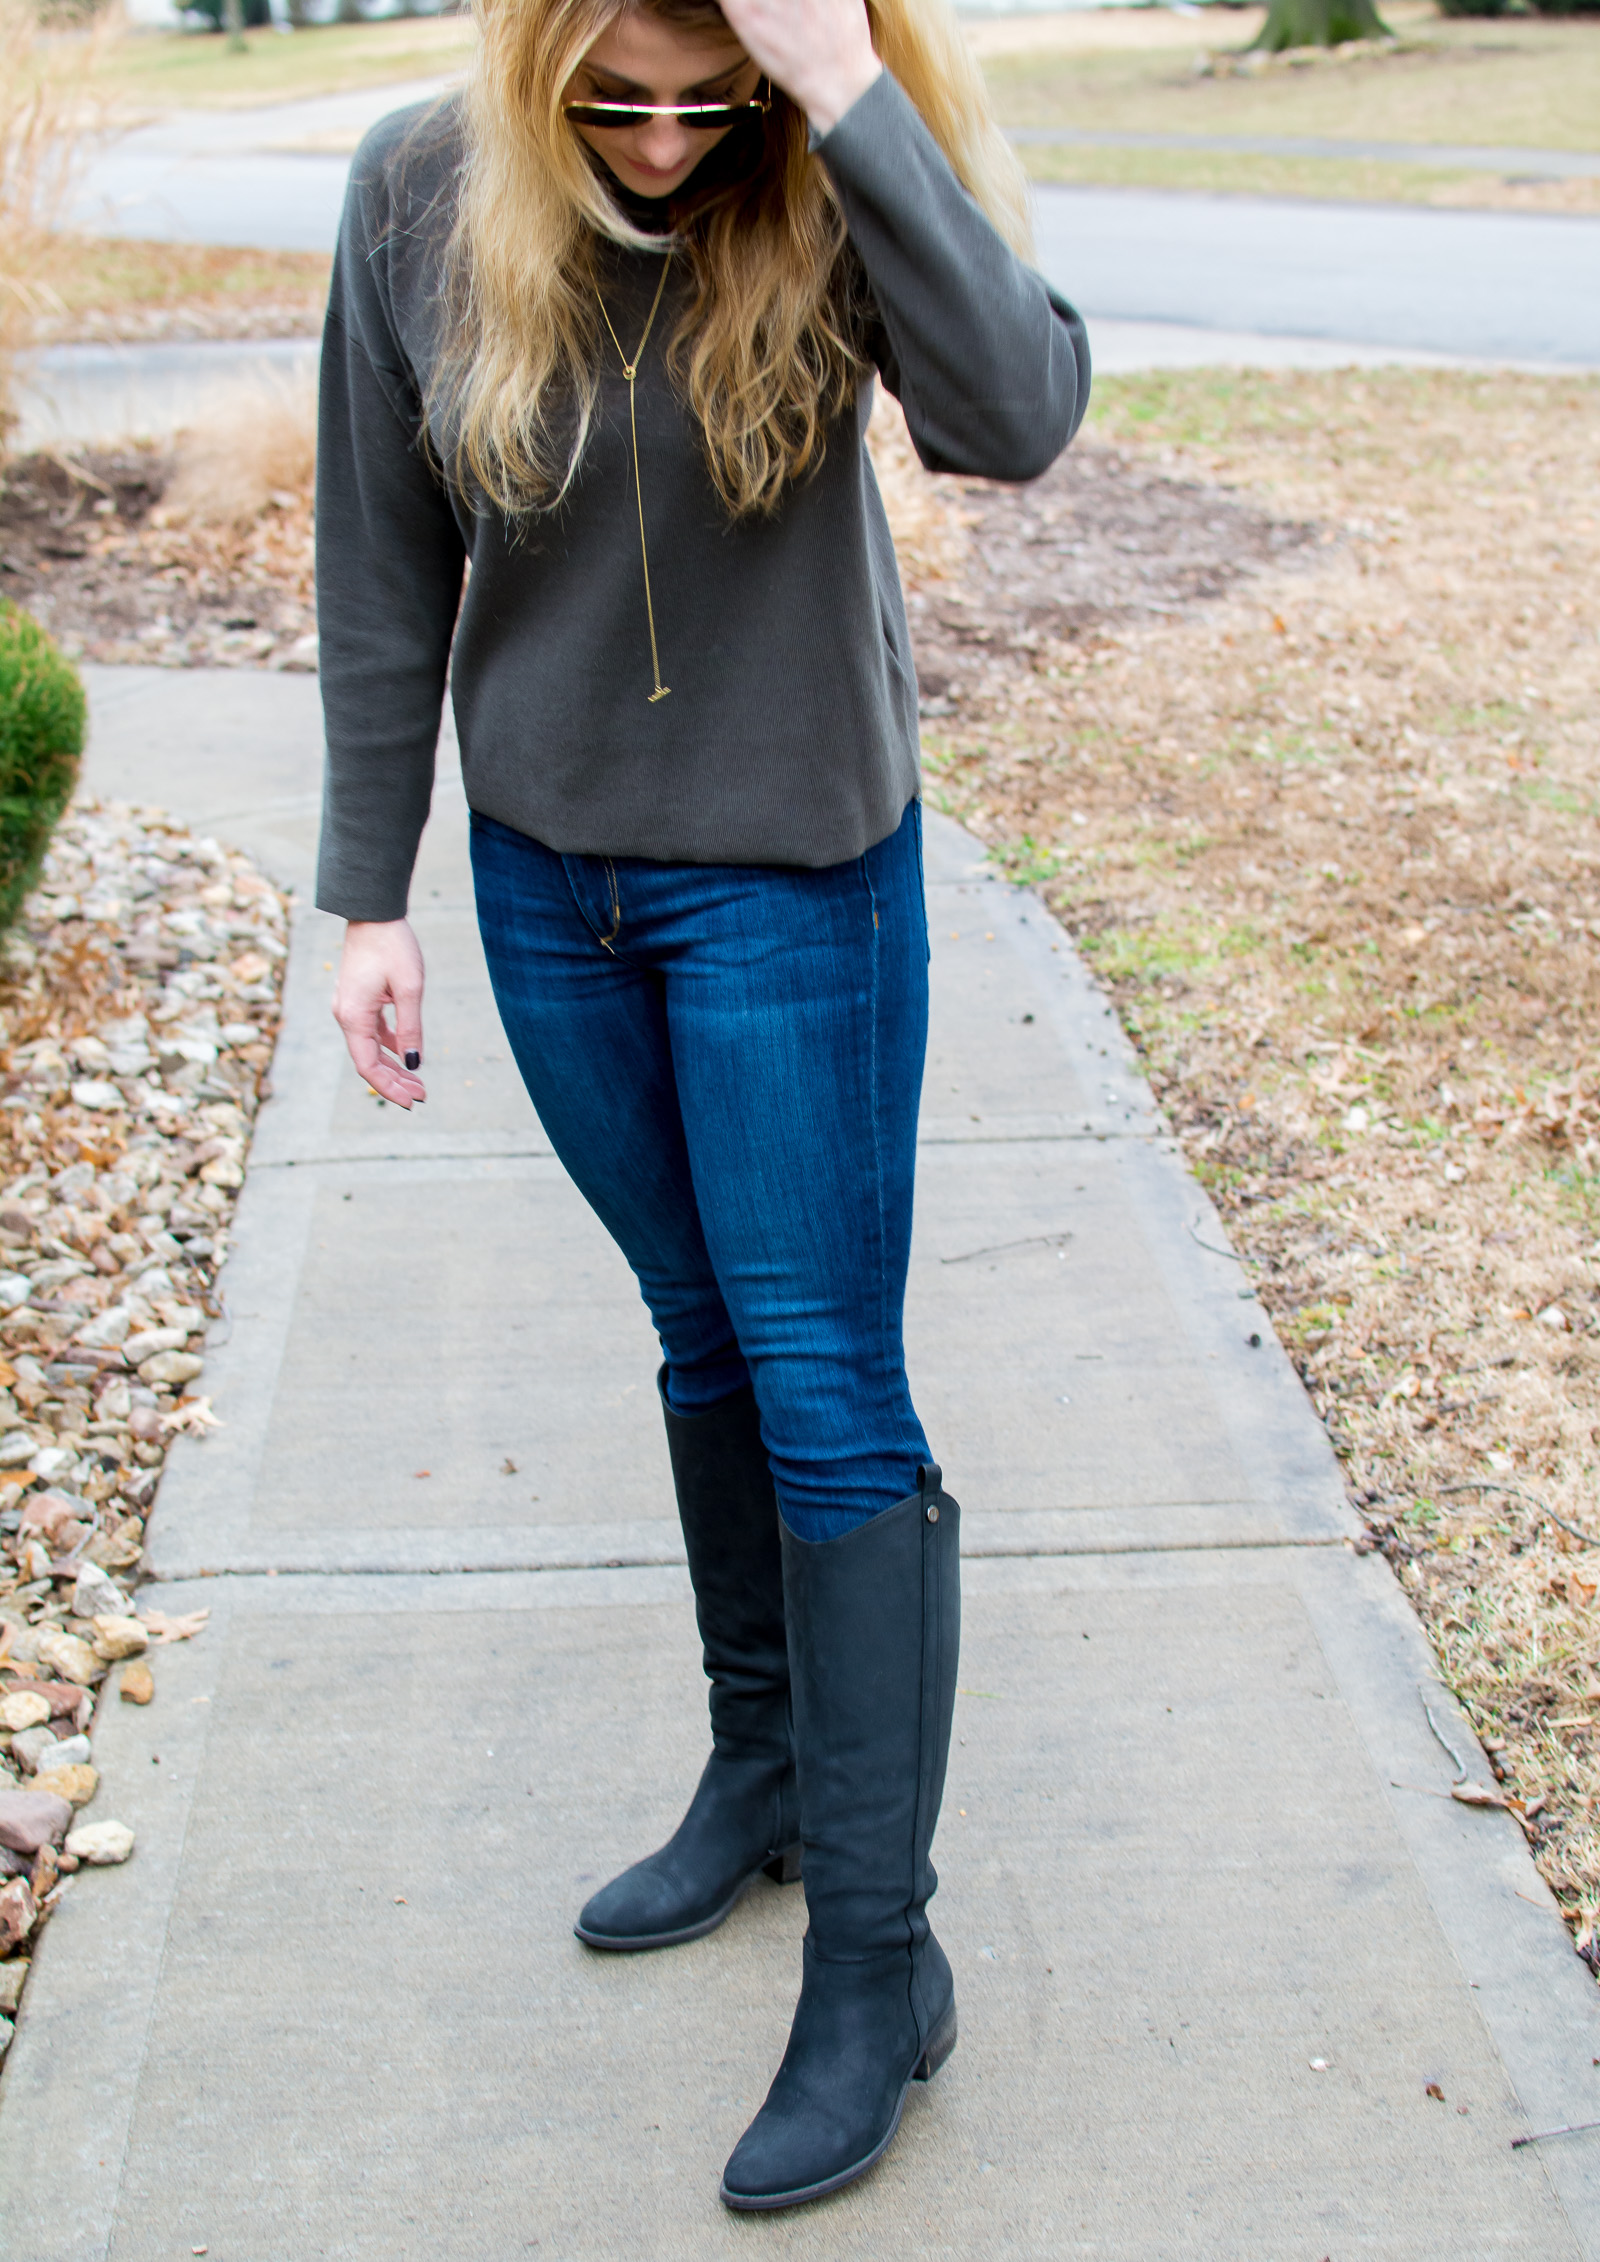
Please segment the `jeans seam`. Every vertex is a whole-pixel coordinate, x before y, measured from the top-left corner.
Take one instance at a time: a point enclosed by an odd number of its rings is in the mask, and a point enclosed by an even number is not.
[[[903,1358],[897,1362],[890,1358],[893,1347],[889,1322],[887,1219],[885,1209],[885,1178],[882,1148],[882,1111],[880,1101],[880,1028],[882,1005],[882,955],[885,939],[868,853],[860,860],[868,899],[872,911],[871,1006],[869,1017],[869,1062],[868,1095],[873,1167],[873,1191],[877,1225],[876,1250],[878,1321],[880,1343],[879,1382],[883,1409],[893,1429],[898,1427],[901,1408],[897,1405],[889,1381],[891,1368],[903,1373]]]

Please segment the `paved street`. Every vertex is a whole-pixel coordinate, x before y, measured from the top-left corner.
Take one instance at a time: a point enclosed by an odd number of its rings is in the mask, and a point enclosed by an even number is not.
[[[1600,220],[1578,217],[1056,186],[1035,191],[1038,256],[1043,271],[1095,315],[1409,348],[1490,360],[1600,366]]]
[[[1600,366],[1600,218],[1048,186],[1035,191],[1039,252],[1044,271],[1090,316],[1489,359]],[[350,150],[374,118],[445,83],[420,83],[249,111],[180,113],[112,143],[90,170],[77,205],[83,224],[129,235],[287,248],[332,248]]]
[[[461,790],[446,760],[414,897],[429,964],[429,1106],[413,1119],[376,1105],[347,1070],[327,1011],[334,924],[300,907],[272,1101],[262,1114],[204,1383],[227,1427],[176,1446],[151,1530],[165,1608],[211,1607],[207,1632],[161,1657],[152,1708],[109,1707],[95,1734],[101,1809],[135,1825],[140,1849],[127,1867],[78,1880],[46,1935],[0,2095],[7,2262],[304,2262],[507,2262],[678,2262],[762,2249],[783,2256],[1350,2262],[1600,2257],[1600,2152],[1586,2139],[1512,2151],[1515,2135],[1595,2116],[1600,2008],[1512,1822],[1450,1800],[1451,1767],[1423,1716],[1427,1651],[1382,1559],[1354,1557],[1339,1476],[1303,1393],[1065,937],[947,821],[929,827],[935,1006],[909,1319],[913,1387],[966,1521],[966,1637],[934,1915],[956,1966],[963,2040],[873,2180],[756,2232],[719,2208],[715,2178],[780,2054],[796,1978],[803,1895],[762,1886],[718,1935],[674,1953],[607,1961],[578,1947],[569,1923],[592,1884],[669,1829],[703,1752],[703,1692],[652,1384],[654,1343],[625,1269],[554,1163],[495,1027],[470,911]],[[91,789],[165,804],[305,889],[318,806],[316,683],[302,676],[92,670]],[[1434,1689],[1435,1711],[1483,1774],[1467,1729]]]

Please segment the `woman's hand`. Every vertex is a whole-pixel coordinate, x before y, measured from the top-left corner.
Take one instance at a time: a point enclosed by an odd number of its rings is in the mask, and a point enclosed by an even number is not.
[[[384,922],[350,922],[347,927],[333,1007],[356,1070],[377,1093],[407,1110],[426,1097],[424,1083],[413,1071],[420,1063],[422,1044],[421,1009],[424,981],[422,953],[407,919]],[[392,1024],[384,1017],[392,1007]]]
[[[827,133],[880,75],[883,67],[874,50],[864,0],[723,0],[723,17],[764,73],[802,108],[818,133]]]

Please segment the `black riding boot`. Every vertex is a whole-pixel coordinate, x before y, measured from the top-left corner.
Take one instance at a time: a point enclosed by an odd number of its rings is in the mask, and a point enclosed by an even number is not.
[[[787,2049],[766,2101],[727,2163],[720,2195],[734,2209],[772,2209],[819,2197],[858,2177],[881,2157],[898,2126],[910,2082],[929,2079],[956,2043],[956,2018],[951,1967],[928,1926],[925,1906],[937,1883],[929,1854],[945,1778],[959,1650],[959,1509],[933,1465],[920,1472],[918,1493],[839,1539],[813,1545],[782,1531],[809,1928],[804,1946],[803,1986]]]
[[[721,1923],[761,1869],[784,1883],[799,1877],[799,1832],[777,1503],[753,1394],[747,1387],[700,1415],[681,1417],[662,1403],[710,1693],[713,1749],[684,1820],[666,1846],[628,1869],[588,1901],[575,1928],[578,1938],[599,1949],[634,1950],[669,1946],[701,1937]]]

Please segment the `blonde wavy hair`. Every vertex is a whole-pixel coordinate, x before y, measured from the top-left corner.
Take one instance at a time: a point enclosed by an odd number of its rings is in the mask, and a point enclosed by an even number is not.
[[[511,516],[557,505],[575,477],[593,422],[603,355],[595,292],[598,244],[660,250],[630,219],[560,108],[570,80],[595,39],[631,6],[689,24],[721,18],[714,0],[474,0],[481,39],[465,99],[465,150],[446,268],[444,346],[429,388],[430,422],[446,436],[451,470]],[[828,424],[850,403],[865,372],[859,278],[826,167],[808,151],[806,118],[776,92],[753,166],[669,207],[693,289],[667,350],[669,371],[702,428],[710,474],[732,515],[774,512],[787,485],[821,462]],[[917,109],[963,184],[1014,248],[1028,250],[1027,192],[1019,163],[994,122],[981,76],[946,0],[866,0],[876,51]]]

